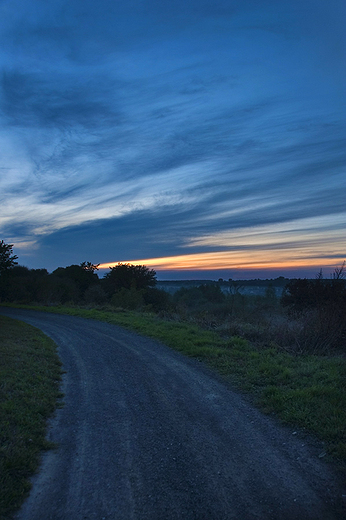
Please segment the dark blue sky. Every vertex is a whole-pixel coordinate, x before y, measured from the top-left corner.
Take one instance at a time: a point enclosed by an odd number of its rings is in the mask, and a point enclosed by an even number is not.
[[[295,274],[302,275],[341,264],[345,258],[346,190],[346,30],[346,5],[344,0],[260,0],[175,0],[92,1],[87,0],[47,1],[0,0],[0,135],[1,157],[0,182],[0,238],[12,244],[21,264],[50,269],[84,261],[102,263],[138,260],[157,269],[170,269],[169,277],[194,276],[189,271],[215,269],[215,273],[241,277]],[[172,275],[171,269],[189,270]]]

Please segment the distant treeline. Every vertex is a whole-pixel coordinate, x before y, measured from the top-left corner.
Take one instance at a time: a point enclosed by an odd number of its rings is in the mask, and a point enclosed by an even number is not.
[[[227,285],[232,285],[251,286],[266,287],[270,285],[274,287],[285,287],[290,280],[290,278],[286,278],[282,276],[274,279],[255,279],[237,280],[229,279],[227,280],[220,278],[217,280],[200,280],[196,279],[192,280],[172,280],[158,281],[158,285],[162,286],[166,285],[168,288],[170,285],[189,286],[195,286],[208,284]]]
[[[197,287],[204,285],[219,287],[223,293],[237,293],[251,295],[265,295],[268,288],[272,288],[278,298],[281,296],[290,279],[281,276],[275,279],[266,279],[234,280],[230,279],[228,280],[220,279],[216,281],[214,280],[186,280],[164,281],[157,281],[157,287],[171,294],[175,294],[180,288],[190,288]]]

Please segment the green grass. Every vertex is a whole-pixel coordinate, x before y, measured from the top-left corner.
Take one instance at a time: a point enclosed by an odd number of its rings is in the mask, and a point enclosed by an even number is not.
[[[78,308],[56,307],[30,307],[42,310],[94,319],[123,326],[148,336],[158,339],[170,347],[206,363],[225,377],[233,386],[248,394],[256,405],[266,413],[275,414],[281,421],[294,427],[299,427],[312,434],[325,443],[326,450],[339,460],[346,462],[346,378],[345,359],[338,356],[292,355],[276,347],[256,348],[247,340],[237,337],[226,339],[211,331],[205,331],[197,327],[186,323],[165,321],[154,315],[119,310],[114,312]]]
[[[55,344],[40,331],[33,327],[18,321],[0,316],[0,520],[11,518],[11,513],[20,506],[30,489],[29,477],[37,470],[41,451],[52,447],[45,439],[47,418],[54,412],[58,399],[61,395],[59,389],[61,377],[61,364],[57,355]]]

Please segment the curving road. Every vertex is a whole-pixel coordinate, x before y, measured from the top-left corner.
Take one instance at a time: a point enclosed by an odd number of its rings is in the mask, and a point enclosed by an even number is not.
[[[63,383],[65,406],[58,411],[50,426],[49,439],[59,443],[58,449],[45,454],[40,472],[34,479],[32,492],[17,516],[17,520],[80,520],[84,519],[141,520],[328,520],[341,518],[342,489],[335,476],[318,457],[319,449],[305,445],[291,429],[282,428],[252,408],[198,362],[186,358],[157,342],[109,324],[73,317],[5,308],[0,308],[1,313],[22,320],[39,328],[56,342],[66,372]]]

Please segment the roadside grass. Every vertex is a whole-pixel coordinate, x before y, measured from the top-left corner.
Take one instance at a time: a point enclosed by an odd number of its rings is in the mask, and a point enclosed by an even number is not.
[[[118,309],[110,311],[72,307],[45,307],[31,306],[30,308],[45,311],[95,319],[122,326],[159,340],[174,349],[204,362],[221,374],[233,386],[246,393],[259,408],[266,413],[276,415],[282,422],[311,434],[324,443],[325,452],[339,460],[343,466],[346,462],[346,370],[345,359],[340,356],[296,355],[284,351],[276,345],[257,347],[246,340],[236,336],[225,338],[212,331],[207,331],[187,323],[163,320],[156,315]]]
[[[10,519],[12,513],[20,506],[30,490],[31,485],[28,479],[38,468],[41,451],[54,446],[45,439],[47,418],[54,412],[61,394],[59,389],[61,377],[61,364],[56,352],[56,347],[53,341],[36,328],[18,321],[0,315],[0,520]]]

